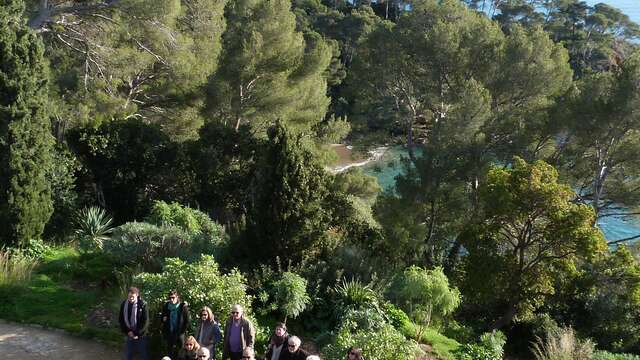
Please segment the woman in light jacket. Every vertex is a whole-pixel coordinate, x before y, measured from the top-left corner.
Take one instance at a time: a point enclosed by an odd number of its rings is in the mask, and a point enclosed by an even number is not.
[[[219,325],[215,320],[212,310],[206,306],[199,311],[199,320],[196,333],[196,339],[201,346],[205,347],[209,350],[212,357],[214,356],[215,352],[216,344],[222,340],[222,334]]]

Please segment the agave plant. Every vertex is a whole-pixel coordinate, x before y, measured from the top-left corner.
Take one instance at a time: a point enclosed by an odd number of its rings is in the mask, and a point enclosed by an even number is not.
[[[379,306],[379,300],[375,291],[370,286],[363,284],[359,279],[346,280],[348,279],[342,279],[339,283],[334,286],[333,291],[335,295],[337,305],[344,310],[349,309],[358,310],[374,308],[377,309]]]
[[[89,207],[79,211],[76,217],[76,228],[75,233],[79,243],[79,249],[83,252],[87,252],[95,249],[102,250],[104,241],[108,239],[113,229],[112,224],[112,217],[108,216],[105,210],[99,207]]]

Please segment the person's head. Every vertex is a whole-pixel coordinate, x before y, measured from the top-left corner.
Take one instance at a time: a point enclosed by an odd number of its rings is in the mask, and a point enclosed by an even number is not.
[[[210,358],[210,354],[209,350],[205,347],[200,347],[197,352],[197,359],[200,360],[209,360]]]
[[[189,351],[195,351],[199,349],[200,347],[196,339],[192,336],[188,336],[185,341],[184,344],[184,348]]]
[[[243,351],[242,355],[242,359],[245,360],[255,360],[255,353],[252,347],[246,347]]]
[[[286,325],[283,323],[279,322],[278,324],[277,322],[274,330],[274,334],[279,337],[281,337],[285,335],[287,331]]]
[[[319,356],[315,355],[311,355],[307,356],[306,360],[321,360]]]
[[[165,356],[160,360],[171,360],[171,358],[167,356]]]
[[[288,340],[288,351],[292,353],[297,352],[301,344],[301,339],[296,336],[291,336]]]
[[[243,308],[242,306],[238,304],[234,304],[231,309],[231,315],[234,320],[240,320],[243,314]]]
[[[168,294],[168,298],[169,302],[173,304],[177,304],[179,301],[179,295],[177,291],[175,290],[170,290]]]
[[[362,354],[362,349],[354,347],[352,347],[348,350],[347,354],[347,358],[350,360],[361,360],[363,359]]]
[[[214,321],[214,317],[212,311],[209,307],[205,306],[199,311],[201,321]]]
[[[128,290],[128,301],[131,303],[136,303],[139,297],[139,289],[135,287],[130,287]]]

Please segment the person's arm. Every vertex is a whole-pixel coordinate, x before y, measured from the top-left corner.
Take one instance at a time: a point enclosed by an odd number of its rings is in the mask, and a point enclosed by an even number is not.
[[[246,345],[251,347],[254,348],[255,338],[255,329],[252,323],[248,320],[245,321],[248,323],[249,331],[248,338],[246,342]]]
[[[125,302],[122,302],[121,307],[120,305],[119,319],[119,323],[121,331],[126,335],[127,334],[129,330],[126,326],[125,319],[124,321],[124,316],[127,316],[124,314],[125,308]]]
[[[218,324],[214,323],[213,326],[213,343],[215,344],[219,343],[222,339],[222,334],[220,328]]]
[[[190,315],[188,303],[185,302],[183,306],[184,322],[182,332],[185,335],[190,327]]]
[[[138,327],[138,331],[136,335],[139,336],[145,336],[147,333],[149,325],[149,313],[148,308],[146,303],[143,303],[142,310],[141,318],[140,319],[140,323]]]
[[[223,331],[224,336],[223,337],[223,343],[222,360],[226,360],[229,356],[229,347],[228,343],[229,331],[229,323],[228,321]]]

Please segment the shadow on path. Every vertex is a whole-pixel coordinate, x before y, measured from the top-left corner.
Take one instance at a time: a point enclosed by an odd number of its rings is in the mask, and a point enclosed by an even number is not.
[[[43,329],[34,327],[11,323],[0,320],[0,356],[2,360],[41,360],[45,359],[76,360],[90,359],[95,360],[119,360],[123,357],[117,350],[100,343],[89,340],[77,338],[60,331]]]

